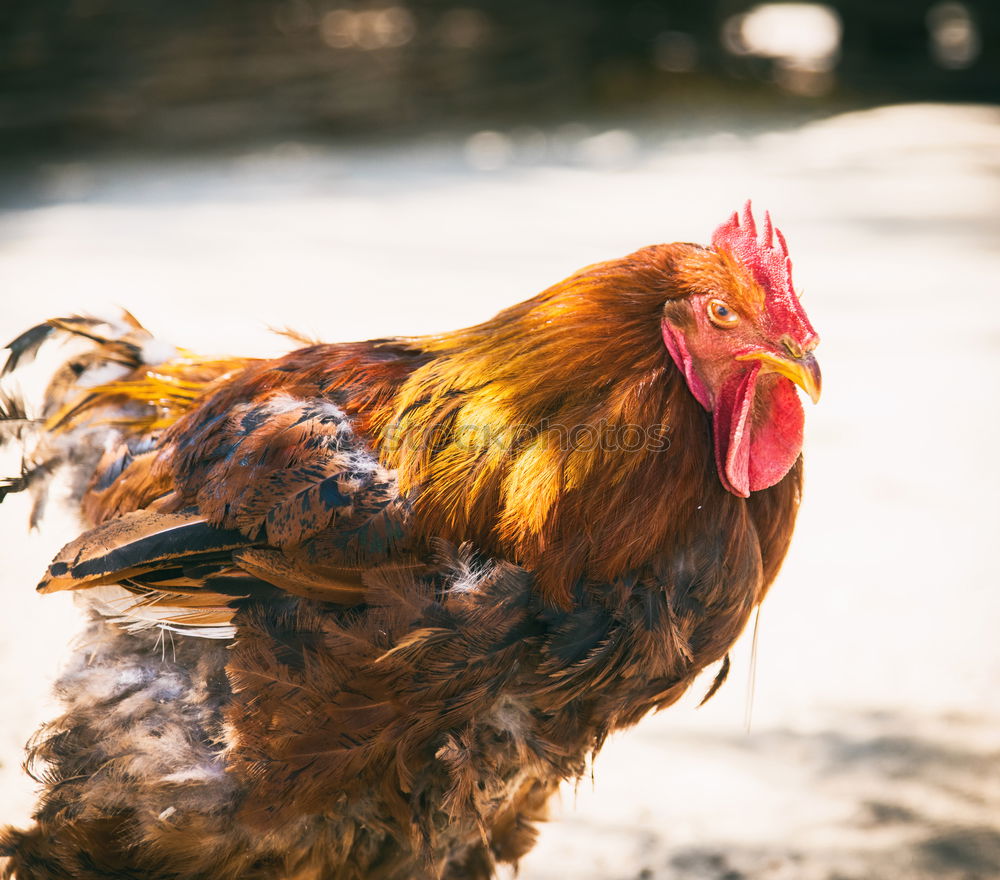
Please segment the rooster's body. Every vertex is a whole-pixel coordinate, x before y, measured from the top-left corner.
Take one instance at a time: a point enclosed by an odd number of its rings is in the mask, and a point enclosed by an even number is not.
[[[0,837],[19,880],[39,878],[489,878],[497,862],[514,862],[530,848],[547,799],[563,780],[579,776],[608,734],[677,699],[705,667],[723,658],[774,577],[787,549],[800,495],[801,410],[789,377],[816,392],[815,337],[796,301],[779,302],[800,324],[783,330],[790,364],[740,347],[738,375],[723,370],[698,319],[679,312],[708,294],[714,327],[727,326],[718,295],[742,308],[756,302],[775,319],[770,276],[732,240],[709,250],[692,245],[659,246],[589,269],[478,327],[436,337],[308,346],[276,360],[204,360],[156,343],[134,320],[63,319],[26,333],[11,345],[14,366],[56,329],[87,337],[95,347],[66,365],[50,386],[41,436],[11,488],[43,493],[46,476],[69,464],[86,531],[55,558],[40,590],[76,590],[93,611],[88,637],[58,684],[67,712],[43,729],[31,750],[45,785],[34,828]],[[759,252],[772,253],[769,222]]]

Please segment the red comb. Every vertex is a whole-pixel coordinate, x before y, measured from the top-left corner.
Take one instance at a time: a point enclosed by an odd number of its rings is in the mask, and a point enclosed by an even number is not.
[[[747,199],[741,216],[736,212],[713,232],[712,243],[714,247],[727,252],[750,271],[753,277],[765,290],[767,311],[773,323],[794,334],[800,343],[805,344],[816,335],[794,291],[791,274],[792,265],[785,239],[780,230],[773,226],[769,213],[765,211],[763,226],[759,233],[752,211],[751,201]]]

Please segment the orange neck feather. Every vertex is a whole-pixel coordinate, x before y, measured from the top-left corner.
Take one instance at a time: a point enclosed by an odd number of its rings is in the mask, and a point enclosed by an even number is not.
[[[533,568],[541,591],[554,603],[565,603],[580,577],[614,579],[683,544],[691,517],[699,507],[728,508],[736,502],[719,484],[713,464],[708,419],[666,353],[660,334],[660,316],[665,300],[683,295],[670,281],[674,258],[691,245],[664,245],[644,249],[622,260],[595,265],[476,327],[437,336],[405,341],[431,357],[404,382],[391,410],[387,408],[371,423],[383,458],[399,472],[400,490],[413,496],[416,526],[422,537],[475,542],[481,548]]]

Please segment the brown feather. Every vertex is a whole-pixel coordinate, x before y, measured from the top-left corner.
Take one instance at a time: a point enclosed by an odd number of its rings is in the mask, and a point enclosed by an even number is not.
[[[660,318],[693,291],[724,286],[741,272],[732,260],[693,245],[663,245],[587,269],[480,326],[440,336],[306,347],[274,360],[200,360],[184,352],[156,366],[142,362],[150,337],[129,315],[116,326],[87,319],[63,319],[14,340],[11,358],[26,360],[56,330],[91,339],[95,348],[65,369],[49,391],[47,431],[31,460],[70,462],[81,476],[76,496],[92,528],[59,553],[41,589],[78,589],[102,617],[59,684],[67,712],[40,733],[31,751],[45,784],[34,831],[2,833],[0,845],[21,877],[172,877],[486,880],[531,849],[546,802],[562,781],[582,775],[608,735],[677,700],[707,666],[724,660],[707,700],[728,672],[728,651],[776,574],[787,549],[799,501],[801,459],[781,482],[744,500],[724,490],[714,466],[710,421],[662,346]],[[113,381],[81,385],[74,369],[122,371]],[[620,442],[578,443],[582,431],[611,431]],[[639,445],[620,443],[626,429],[641,433]]]

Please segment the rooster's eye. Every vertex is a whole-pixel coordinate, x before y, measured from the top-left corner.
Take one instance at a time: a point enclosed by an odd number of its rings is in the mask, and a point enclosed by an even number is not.
[[[730,328],[736,325],[739,321],[739,317],[724,301],[717,299],[711,299],[708,304],[708,315],[713,324],[721,328]]]

